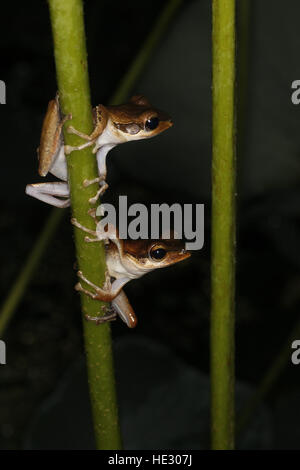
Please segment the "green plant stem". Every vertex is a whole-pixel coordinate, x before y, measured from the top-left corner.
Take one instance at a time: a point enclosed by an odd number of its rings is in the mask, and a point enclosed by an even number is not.
[[[72,125],[83,132],[89,134],[93,129],[89,87],[82,0],[48,0],[50,12],[58,86],[62,111],[65,115],[72,113]],[[84,334],[90,392],[94,424],[96,443],[98,449],[121,449],[121,443],[115,385],[110,326],[108,323],[98,326],[92,322],[84,321]],[[96,159],[90,147],[83,150],[72,152],[67,159],[71,199],[72,215],[83,225],[91,229],[95,229],[94,220],[87,214],[90,207],[89,200],[97,190],[97,184],[84,188],[82,184],[85,179],[91,180],[97,177]],[[84,239],[85,233],[76,227],[75,234],[76,255],[79,268],[90,281],[101,286],[105,278],[105,253],[103,243],[86,243]],[[94,301],[86,295],[81,295],[82,312],[93,317],[98,315],[103,303]],[[77,145],[83,142],[76,136],[68,134],[65,129],[70,124],[69,120],[64,127],[64,139],[67,145]]]
[[[30,254],[24,266],[12,286],[5,300],[0,309],[0,337],[3,337],[12,318],[35,271],[60,222],[66,212],[58,209],[53,209],[42,231],[38,237]],[[110,101],[111,104],[117,104],[124,101],[142,73],[155,49],[159,44],[161,38],[174,16],[182,0],[170,0],[156,22],[153,28],[125,76],[121,82],[116,92]]]
[[[38,237],[30,254],[25,264],[20,273],[14,282],[5,300],[0,309],[0,336],[3,337],[7,327],[14,314],[31,279],[35,270],[40,262],[43,255],[54,234],[65,211],[58,209],[54,209],[48,219],[43,230]],[[167,21],[158,19],[142,47],[133,62],[127,74],[126,73],[117,90],[110,101],[110,104],[118,104],[125,101],[137,80],[138,80],[149,60],[154,50],[158,46],[159,41],[173,17],[181,1],[177,0],[170,0],[161,15],[167,16]]]
[[[2,339],[13,313],[16,309],[20,302],[36,268],[40,261],[45,250],[53,236],[58,225],[63,216],[64,212],[56,209],[53,209],[50,214],[27,260],[26,261],[24,266],[13,285],[9,294],[1,307],[0,322],[0,337]]]
[[[213,0],[212,44],[213,60],[212,100],[213,112],[212,169],[212,247],[211,298],[211,436],[213,449],[234,449],[234,346],[235,272],[235,98],[235,0]]]

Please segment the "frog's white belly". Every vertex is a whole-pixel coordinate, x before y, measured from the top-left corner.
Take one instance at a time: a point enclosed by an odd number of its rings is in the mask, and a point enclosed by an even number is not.
[[[56,156],[54,157],[54,161],[49,172],[58,178],[64,181],[67,181],[68,179],[67,163],[66,158],[64,152],[64,147],[63,143],[62,143],[58,151]]]
[[[133,263],[127,262],[128,266],[124,266],[121,262],[119,256],[111,256],[107,255],[106,258],[106,262],[108,271],[111,277],[113,277],[117,279],[122,278],[134,279],[138,278],[142,276],[152,270],[144,267],[138,267]]]

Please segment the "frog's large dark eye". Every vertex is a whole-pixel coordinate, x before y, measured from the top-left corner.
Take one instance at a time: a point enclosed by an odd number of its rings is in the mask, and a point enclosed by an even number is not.
[[[159,119],[157,117],[153,117],[149,119],[148,119],[145,124],[145,129],[149,131],[153,130],[157,128],[159,123]]]
[[[150,251],[150,255],[153,260],[157,260],[157,261],[161,260],[165,257],[167,253],[165,249],[161,247],[154,246]]]

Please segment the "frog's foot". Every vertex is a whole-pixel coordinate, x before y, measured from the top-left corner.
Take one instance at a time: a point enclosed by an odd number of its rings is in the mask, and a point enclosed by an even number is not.
[[[114,311],[113,313],[102,315],[104,316],[98,316],[94,317],[87,314],[85,316],[86,320],[89,321],[95,322],[96,326],[97,325],[105,323],[112,321],[114,321],[117,319],[117,315]]]
[[[96,325],[101,325],[101,323],[106,323],[110,321],[114,321],[116,320],[118,315],[113,306],[112,305],[106,306],[108,305],[104,305],[100,308],[104,314],[100,316],[100,314],[94,317],[91,315],[86,314],[85,317],[86,320],[89,321],[96,323]]]
[[[108,188],[110,186],[104,181],[103,180],[100,184],[100,187],[95,196],[89,199],[89,203],[92,204],[96,204],[99,197],[103,195]]]
[[[105,270],[105,280],[103,286],[103,288],[101,288],[87,279],[83,274],[82,271],[78,271],[77,276],[96,291],[103,291],[107,292],[111,290],[111,280],[108,270]]]
[[[83,231],[90,234],[94,236],[96,238],[93,238],[86,236],[84,240],[87,242],[98,242],[102,241],[107,244],[107,239],[110,237],[100,236],[100,235],[97,231],[91,230],[79,223],[76,218],[72,218],[71,221],[72,224]],[[94,218],[96,224],[98,222],[96,218],[96,211],[92,208],[90,213],[90,211],[88,211],[89,215]]]
[[[97,233],[97,238],[91,239],[93,238],[85,237],[85,241],[88,242],[94,242],[103,241],[104,244],[107,245],[109,244],[109,237],[107,234],[107,238],[98,232]],[[96,208],[92,208],[88,210],[88,215],[90,215],[93,219],[96,225],[99,223],[99,220],[97,219]]]
[[[97,236],[97,232],[93,230],[89,229],[78,222],[76,218],[71,218],[71,223],[78,228],[85,232],[90,234],[94,236]]]
[[[90,315],[86,314],[85,317],[86,320],[89,321],[96,323],[96,325],[101,325],[101,323],[106,323],[110,321],[113,321],[117,319],[117,313],[113,307],[104,305],[100,309],[105,313],[102,316],[98,315],[94,317]]]
[[[90,204],[95,204],[100,196],[103,195],[108,188],[110,186],[106,183],[105,178],[105,176],[101,175],[103,176],[100,176],[91,180],[87,180],[87,179],[83,181],[83,186],[86,187],[87,187],[95,183],[99,183],[100,187],[95,196],[89,199]]]
[[[83,144],[78,146],[74,146],[66,145],[64,147],[64,151],[65,155],[69,155],[70,153],[74,151],[81,150],[88,147],[92,145],[94,145],[94,140],[90,141],[89,141]]]
[[[96,208],[90,208],[88,211],[88,215],[90,215],[94,220],[96,224],[99,222],[97,218],[97,216],[96,212],[97,212]]]
[[[103,131],[105,127],[107,122],[107,117],[103,115],[106,114],[106,110],[103,106],[99,105],[93,111],[94,117],[93,115],[94,121],[94,128],[91,134],[89,135],[80,131],[79,131],[72,126],[72,125],[68,127],[67,131],[68,133],[76,135],[87,141],[93,142],[94,143],[101,134]],[[97,151],[93,151],[94,154]]]
[[[86,143],[76,147],[72,147],[67,145],[65,147],[65,153],[68,154],[75,150],[79,150],[83,149],[92,145],[95,145],[92,151],[94,154],[98,151],[97,139],[102,132],[103,128],[103,125],[100,125],[100,121],[98,122],[97,122],[95,127],[91,135],[86,134],[79,131],[72,126],[68,126],[67,132],[70,134],[76,135],[83,139],[83,140],[87,141]]]
[[[100,176],[98,177],[90,180],[86,179],[82,182],[83,187],[87,187],[93,184],[97,183],[101,184],[99,183],[103,181],[105,182],[105,180],[104,176]]]
[[[85,277],[81,271],[78,271],[78,277],[83,280],[86,284],[92,288],[96,292],[92,292],[82,287],[81,283],[79,281],[75,286],[75,290],[82,292],[90,297],[94,300],[101,300],[106,302],[110,302],[116,296],[113,291],[112,293],[110,277],[108,271],[106,271],[105,276],[105,281],[102,288],[96,285],[90,281]]]

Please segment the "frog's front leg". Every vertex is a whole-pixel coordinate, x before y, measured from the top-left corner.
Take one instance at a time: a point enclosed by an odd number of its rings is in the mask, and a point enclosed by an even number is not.
[[[72,125],[67,128],[68,133],[76,135],[87,141],[86,143],[79,146],[73,147],[65,144],[65,154],[69,154],[75,150],[80,150],[95,144],[95,148],[98,146],[96,142],[98,138],[102,133],[107,123],[107,113],[106,108],[102,105],[98,105],[93,111],[94,117],[93,115],[94,121],[94,128],[91,134],[89,135],[77,130]],[[94,148],[93,153],[96,153],[96,151]]]
[[[85,241],[88,242],[99,242],[103,240],[104,244],[108,244],[110,239],[111,240],[118,245],[118,241],[116,239],[116,230],[114,226],[110,224],[107,225],[107,231],[103,232],[98,231],[89,229],[78,222],[76,218],[71,218],[71,223],[78,228],[83,231],[89,234],[94,236],[96,238],[91,238],[87,236],[85,237]],[[97,225],[98,221],[96,217],[96,214],[95,209],[89,209],[88,213],[94,220]]]
[[[98,236],[98,235],[96,231],[89,229],[78,222],[76,218],[72,218],[71,221],[72,224],[83,231],[90,234],[91,235],[92,235],[96,238],[91,238],[86,236],[85,239],[86,242],[99,242],[103,240]]]
[[[70,206],[69,189],[68,183],[64,182],[49,182],[51,183],[46,183],[28,184],[25,190],[26,194],[34,197],[46,203],[54,206],[60,208],[65,208]]]
[[[84,293],[90,297],[94,300],[98,300],[106,302],[110,302],[114,300],[119,294],[123,287],[130,279],[125,277],[123,278],[115,279],[111,285],[110,276],[106,270],[105,278],[105,282],[102,288],[96,285],[90,281],[85,277],[81,271],[78,271],[78,277],[82,280],[96,292],[91,292],[87,289],[83,288],[80,282],[77,283],[75,287],[76,290]]]
[[[68,155],[72,152],[76,150],[81,150],[95,144],[97,137],[93,137],[94,131],[93,131],[91,135],[88,135],[77,130],[72,126],[67,127],[67,131],[69,134],[73,134],[78,136],[87,141],[87,142],[78,146],[74,146],[66,145],[64,147],[64,151],[66,155]]]
[[[94,109],[94,120],[95,126],[93,132],[89,135],[76,130],[73,126],[69,126],[67,130],[70,133],[78,136],[87,141],[86,143],[76,147],[65,145],[64,150],[67,155],[74,150],[79,150],[94,145],[93,151],[96,155],[98,168],[98,177],[91,180],[84,180],[83,184],[85,187],[98,182],[100,187],[94,197],[90,198],[89,202],[94,205],[100,196],[102,196],[108,188],[106,181],[107,170],[106,165],[106,157],[108,153],[117,143],[105,143],[101,142],[102,134],[107,124],[108,116],[106,108],[101,104]]]
[[[90,146],[94,144],[94,141],[90,141],[90,142],[85,143],[81,145],[77,146],[64,145],[64,151],[65,155],[69,155],[71,152],[81,150]]]

